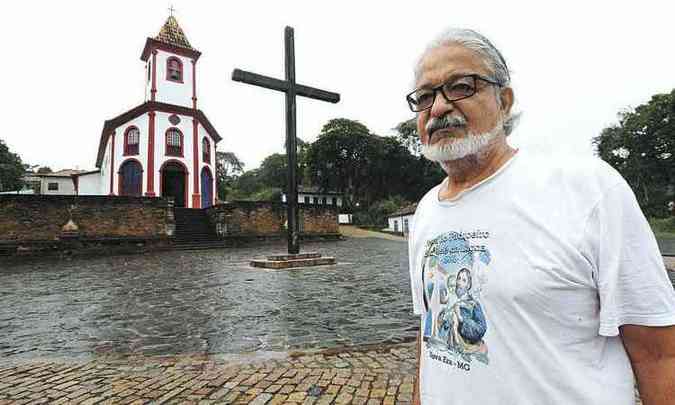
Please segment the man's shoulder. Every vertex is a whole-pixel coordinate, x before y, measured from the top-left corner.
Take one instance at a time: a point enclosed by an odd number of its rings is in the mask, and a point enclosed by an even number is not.
[[[588,191],[594,190],[602,192],[624,181],[621,175],[607,163],[598,157],[551,153],[547,154],[535,154],[531,152],[523,155],[524,161],[522,173],[526,173],[529,178],[534,181],[538,179],[545,184],[567,188]]]

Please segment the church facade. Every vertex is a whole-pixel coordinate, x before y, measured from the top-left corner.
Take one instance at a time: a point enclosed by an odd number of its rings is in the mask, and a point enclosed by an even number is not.
[[[101,133],[96,163],[97,171],[77,176],[78,194],[121,196],[173,197],[175,207],[205,208],[213,205],[215,200],[216,146],[222,139],[206,116],[197,106],[197,64],[201,53],[191,46],[175,18],[170,16],[156,37],[147,39],[140,58],[145,64],[144,80],[146,84],[145,102],[105,122]]]

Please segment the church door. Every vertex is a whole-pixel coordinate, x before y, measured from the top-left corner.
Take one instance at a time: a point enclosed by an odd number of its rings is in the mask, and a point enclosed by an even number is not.
[[[202,169],[201,178],[201,208],[207,208],[212,205],[213,197],[213,178],[210,170],[206,167]]]
[[[123,164],[120,168],[119,174],[120,178],[119,191],[120,195],[125,196],[142,196],[142,167],[136,160],[129,160]]]
[[[188,174],[185,168],[182,164],[174,162],[168,162],[161,168],[161,195],[164,197],[173,197],[175,207],[186,207],[187,198],[186,194],[187,188],[187,183],[186,179]]]

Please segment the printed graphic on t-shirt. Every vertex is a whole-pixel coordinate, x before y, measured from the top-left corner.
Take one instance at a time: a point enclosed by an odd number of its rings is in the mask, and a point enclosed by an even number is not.
[[[473,359],[488,365],[488,346],[484,340],[488,327],[484,307],[481,301],[481,293],[487,281],[487,272],[491,257],[486,243],[490,233],[485,231],[453,232],[443,234],[426,242],[425,252],[422,264],[422,283],[424,291],[424,301],[426,309],[423,338],[427,343],[430,358],[454,366],[468,370]]]

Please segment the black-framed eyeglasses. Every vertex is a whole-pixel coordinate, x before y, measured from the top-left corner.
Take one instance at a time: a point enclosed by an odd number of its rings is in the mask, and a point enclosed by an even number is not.
[[[436,87],[430,88],[419,88],[408,94],[406,98],[410,108],[414,112],[418,112],[426,110],[432,107],[438,91],[441,93],[447,102],[451,102],[461,100],[473,96],[477,91],[477,81],[480,80],[499,87],[503,87],[503,84],[483,76],[476,74],[472,74],[454,78]]]

